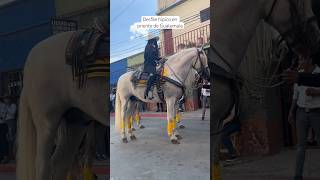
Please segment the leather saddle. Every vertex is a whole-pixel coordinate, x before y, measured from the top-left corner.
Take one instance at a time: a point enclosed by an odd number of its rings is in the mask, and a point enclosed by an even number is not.
[[[131,81],[133,82],[135,86],[146,86],[148,81],[149,75],[149,73],[145,72],[142,70],[136,70],[132,76]],[[161,85],[165,83],[165,80],[162,78],[163,76],[164,67],[163,69],[163,63],[161,64],[159,64],[158,68],[157,66],[157,71],[156,76],[158,76],[155,81],[153,85],[156,85],[160,83]]]
[[[95,29],[86,29],[88,30],[83,30],[75,32],[69,41],[66,51],[66,63],[70,65],[72,65],[74,60],[81,61],[89,64],[98,59],[106,58],[108,55],[108,44],[107,39],[105,34]]]
[[[109,64],[108,60],[109,48],[109,39],[106,33],[103,28],[92,28],[90,29],[82,30],[74,32],[67,45],[65,57],[66,57],[66,64],[71,65],[72,71],[73,79],[77,79],[79,84],[79,88],[81,88],[85,82],[88,77],[107,76],[107,72]]]

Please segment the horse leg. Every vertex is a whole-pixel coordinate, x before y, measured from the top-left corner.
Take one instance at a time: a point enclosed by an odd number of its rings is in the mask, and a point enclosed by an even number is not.
[[[184,128],[184,127],[181,123],[181,116],[179,110],[178,112],[178,108],[176,108],[175,115],[175,120],[178,125],[179,128]],[[181,135],[179,134],[177,130],[175,130],[174,133],[176,137],[180,140],[183,139]]]
[[[211,100],[211,106],[209,107],[215,107],[210,109],[210,116],[211,124],[210,122],[211,130],[211,154],[211,163],[213,163],[212,168],[213,166],[212,173],[212,179],[215,180],[219,180],[221,179],[220,175],[219,152],[220,135],[218,131],[222,129],[223,124],[223,120],[229,115],[232,107],[234,103],[234,100],[232,96],[232,91],[230,81],[217,77],[213,77],[212,80],[211,84],[214,84],[214,88],[211,88],[211,94],[213,94],[213,98],[209,99]]]
[[[127,112],[128,121],[127,126],[128,124],[128,133],[131,140],[136,140],[136,136],[134,135],[132,130],[133,122],[133,117],[136,107],[135,109],[136,105],[135,107],[135,102],[131,101],[129,101],[127,106],[127,110],[126,114]]]
[[[51,160],[52,150],[54,146],[54,141],[55,133],[57,128],[50,128],[43,126],[39,127],[37,127],[37,142],[36,149],[37,151],[35,164],[36,174],[36,179],[34,180],[44,180],[51,179],[52,173],[52,167]],[[50,121],[48,118],[42,118],[42,120],[47,120],[44,122],[53,122],[53,120]]]
[[[62,122],[61,126],[65,126],[59,128],[65,128],[65,132],[63,132],[62,136],[58,139],[56,148],[52,158],[54,171],[52,180],[64,180],[68,173],[72,168],[70,168],[73,164],[80,145],[83,138],[86,132],[87,128],[87,126],[78,124],[67,124],[66,122]]]
[[[126,121],[126,120],[127,116],[127,108],[128,100],[122,99],[124,100],[120,100],[124,103],[122,104],[121,105],[121,116],[120,114],[121,122],[121,134],[122,142],[124,143],[128,143],[128,141],[126,135],[126,122],[129,124],[131,122]]]
[[[172,143],[175,144],[179,144],[178,138],[177,138],[176,134],[178,134],[178,132],[176,132],[176,126],[175,111],[176,109],[175,104],[176,98],[174,97],[170,97],[172,98],[167,98],[167,130],[168,136],[169,136]]]

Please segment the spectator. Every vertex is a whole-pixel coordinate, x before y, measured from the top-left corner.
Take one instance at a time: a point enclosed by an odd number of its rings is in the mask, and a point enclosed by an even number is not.
[[[113,112],[115,111],[115,107],[116,93],[116,88],[112,88],[112,90],[110,94],[110,99],[111,107],[110,111]]]
[[[209,104],[210,100],[209,102],[210,94],[210,82],[206,79],[204,79],[204,80],[201,91],[201,95],[202,109],[202,120],[204,120],[207,104]]]
[[[6,118],[6,105],[2,99],[4,98],[1,98],[0,103],[0,163],[2,164],[4,163],[8,163],[9,159],[8,160],[9,150],[9,143],[7,138],[8,130],[8,126],[5,120]]]
[[[228,156],[226,160],[227,161],[232,161],[236,159],[237,158],[237,154],[233,144],[230,138],[231,135],[235,133],[240,131],[240,122],[238,118],[238,117],[235,116],[235,108],[234,106],[230,114],[223,122],[223,129],[221,135],[221,140],[225,148],[227,148],[228,152]]]
[[[157,111],[155,112],[164,112],[163,109],[163,103],[157,103]],[[161,109],[161,110],[160,111],[160,109]]]
[[[318,88],[307,86],[302,86],[295,83],[294,88],[293,99],[288,118],[289,123],[296,126],[297,132],[297,149],[295,171],[294,180],[303,180],[303,170],[305,158],[305,152],[307,143],[307,139],[309,128],[312,127],[315,131],[317,141],[319,142],[320,134],[320,123],[319,119],[320,115],[320,88]],[[299,72],[307,73],[311,74],[320,73],[320,68],[312,63],[312,59],[309,57],[305,58],[303,57],[299,57],[299,65],[300,69]]]
[[[179,111],[181,112],[184,112],[184,106],[185,100],[184,95],[179,99],[178,103],[179,107]]]

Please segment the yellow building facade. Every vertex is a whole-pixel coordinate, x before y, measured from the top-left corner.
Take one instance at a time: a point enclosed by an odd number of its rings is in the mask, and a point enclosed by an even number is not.
[[[185,47],[200,46],[209,42],[210,32],[210,0],[158,0],[157,15],[162,16],[180,16],[180,21],[184,23],[184,29],[161,30],[160,35],[160,51],[162,56],[168,56],[173,54],[181,49]]]

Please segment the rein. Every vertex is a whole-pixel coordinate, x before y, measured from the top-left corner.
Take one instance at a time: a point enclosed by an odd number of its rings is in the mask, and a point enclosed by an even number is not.
[[[185,86],[185,82],[191,71],[191,68],[195,69],[198,75],[203,74],[200,72],[205,71],[203,63],[201,60],[200,53],[198,49],[197,50],[197,57],[195,63],[189,68],[188,73],[184,79],[185,80],[181,80],[181,79],[175,72],[171,66],[166,62],[163,64],[166,64],[170,70],[173,74],[176,79],[178,79],[179,83],[181,83],[184,89],[185,89],[186,85]],[[201,64],[201,69],[198,73],[198,71],[195,67],[198,62],[199,60]],[[192,86],[192,89],[197,89],[200,87],[194,88]],[[195,57],[191,58],[194,59],[194,58]],[[203,53],[203,50],[202,51]]]

